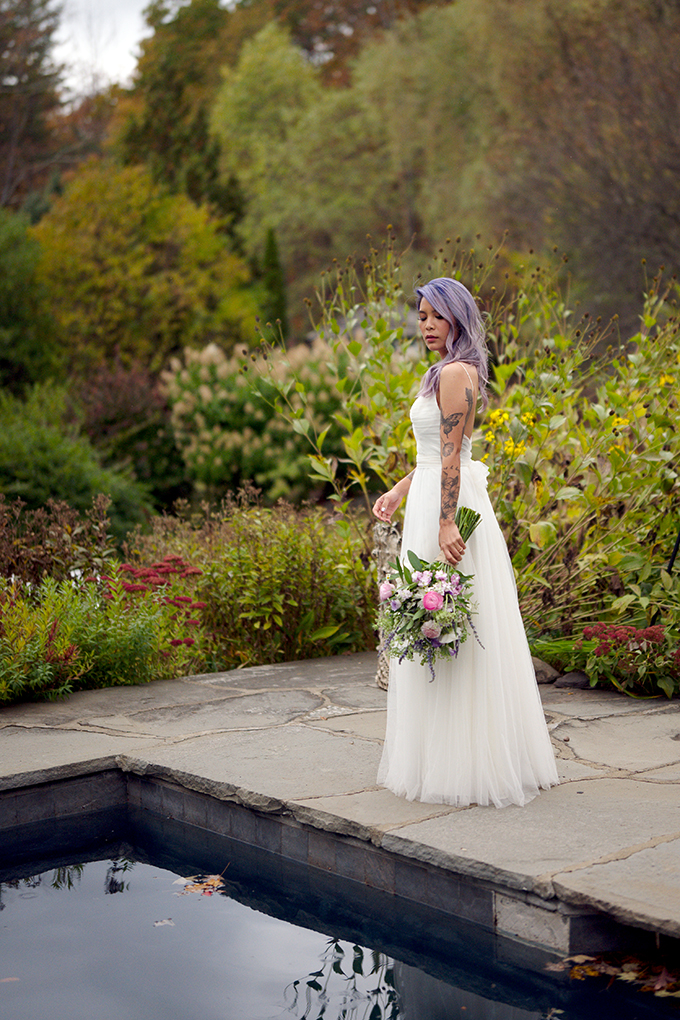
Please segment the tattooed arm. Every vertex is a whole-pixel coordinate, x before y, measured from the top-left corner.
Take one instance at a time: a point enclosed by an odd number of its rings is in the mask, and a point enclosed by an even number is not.
[[[457,564],[465,551],[465,546],[455,523],[460,487],[460,454],[464,435],[468,432],[474,417],[475,394],[466,371],[460,363],[453,362],[441,371],[439,398],[441,414],[440,436],[442,465],[439,543],[445,559],[452,564]]]
[[[383,521],[389,521],[394,512],[400,504],[407,493],[410,487],[414,471],[412,471],[402,479],[390,490],[378,498],[373,507],[373,512],[376,517]]]

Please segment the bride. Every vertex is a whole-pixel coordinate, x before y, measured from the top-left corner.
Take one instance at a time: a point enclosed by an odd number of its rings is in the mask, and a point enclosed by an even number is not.
[[[474,624],[480,640],[462,643],[457,658],[436,661],[434,681],[427,665],[391,658],[386,737],[377,782],[409,800],[456,805],[524,805],[543,790],[559,782],[519,607],[512,565],[486,489],[487,467],[471,458],[471,438],[478,396],[485,408],[488,367],[483,321],[471,294],[459,281],[440,277],[417,289],[420,328],[426,347],[441,359],[429,368],[410,413],[417,445],[416,468],[376,501],[372,512],[382,521],[388,521],[407,493],[401,559],[412,549],[424,561],[444,559],[473,577],[473,598],[478,608]],[[465,545],[454,522],[458,504],[479,511],[482,520]]]

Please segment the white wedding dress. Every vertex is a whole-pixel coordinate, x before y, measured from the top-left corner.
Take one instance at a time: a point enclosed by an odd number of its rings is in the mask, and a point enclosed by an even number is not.
[[[556,766],[518,603],[515,580],[509,554],[486,490],[487,466],[471,459],[471,440],[463,438],[459,505],[477,510],[483,517],[470,538],[458,569],[473,576],[473,597],[478,609],[473,619],[482,647],[470,633],[455,659],[435,661],[436,679],[432,680],[428,665],[391,658],[385,745],[378,773],[378,783],[406,799],[459,806],[527,804],[540,791],[558,783]],[[440,411],[435,397],[417,397],[410,414],[417,443],[417,462],[406,504],[401,556],[404,561],[410,549],[427,562],[442,559],[438,541],[441,484]]]

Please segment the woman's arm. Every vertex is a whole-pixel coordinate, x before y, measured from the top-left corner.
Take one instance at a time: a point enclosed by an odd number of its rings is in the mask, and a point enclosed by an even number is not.
[[[409,491],[414,471],[411,472],[394,485],[392,489],[378,498],[373,507],[373,512],[376,517],[383,521],[389,521],[392,515]]]
[[[442,465],[439,543],[445,559],[454,565],[459,562],[466,549],[455,522],[460,486],[460,454],[466,427],[474,413],[475,401],[470,379],[462,365],[454,362],[443,368],[440,378],[439,400],[441,413],[440,436]]]

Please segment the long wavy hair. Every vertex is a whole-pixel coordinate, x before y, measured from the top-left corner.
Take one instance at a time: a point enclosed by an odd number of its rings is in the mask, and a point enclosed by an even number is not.
[[[483,408],[487,406],[488,359],[484,323],[473,297],[464,285],[457,280],[445,277],[436,278],[416,289],[419,307],[422,299],[426,299],[435,311],[441,315],[451,325],[446,341],[446,356],[428,369],[424,376],[419,395],[425,396],[436,395],[439,389],[441,372],[445,365],[457,361],[474,365],[478,373],[479,393]],[[459,329],[456,337],[456,325]]]

